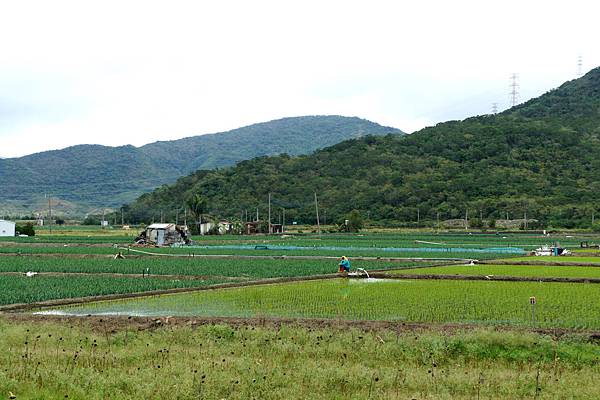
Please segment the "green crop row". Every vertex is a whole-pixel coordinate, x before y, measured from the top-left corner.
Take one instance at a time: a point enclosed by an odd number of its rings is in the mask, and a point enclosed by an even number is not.
[[[200,315],[250,317],[262,316],[271,317],[336,318],[358,320],[392,320],[441,323],[528,325],[544,327],[582,328],[600,329],[600,286],[592,284],[541,283],[537,282],[437,281],[410,280],[365,282],[340,279],[333,280],[259,286],[132,299],[89,304],[64,308],[65,312],[75,314],[113,313],[155,315]],[[530,296],[535,296],[537,300],[535,307],[530,304]]]
[[[95,273],[175,275],[221,276],[234,277],[242,277],[255,279],[281,277],[303,276],[333,273],[337,272],[339,262],[335,259],[327,260],[238,258],[162,257],[154,257],[123,259],[101,258],[77,258],[6,256],[0,258],[0,272],[28,272]],[[357,260],[352,262],[352,268],[363,268],[367,270],[399,268],[425,264],[418,262],[400,262],[366,261]]]
[[[600,257],[590,256],[586,257],[574,256],[558,256],[560,257],[552,256],[529,256],[527,257],[522,257],[510,258],[509,262],[510,261],[518,261],[541,262],[560,262],[583,263],[595,263],[600,264]]]
[[[34,243],[76,243],[91,244],[114,243],[133,243],[133,237],[129,234],[115,235],[80,235],[64,234],[62,235],[38,235],[31,237],[0,237],[0,242]]]
[[[580,241],[600,242],[600,236],[574,236],[556,235],[548,237],[542,235],[524,234],[477,234],[455,233],[451,234],[419,233],[377,233],[343,234],[274,235],[270,236],[262,235],[255,236],[237,235],[211,236],[193,237],[198,243],[211,245],[246,244],[268,244],[306,246],[318,246],[365,247],[381,248],[390,247],[458,247],[471,248],[494,247],[518,247],[531,248],[558,241],[564,246],[573,247],[579,247]],[[137,231],[110,231],[85,234],[75,231],[58,232],[51,235],[47,234],[38,235],[34,237],[16,238],[0,238],[0,242],[5,241],[17,241],[21,243],[86,243],[90,244],[107,243],[118,243],[123,244],[132,243]]]
[[[66,277],[48,276],[38,276],[31,278],[20,276],[5,275],[0,277],[0,305],[26,303],[57,299],[127,293],[142,292],[154,290],[187,287],[198,287],[223,282],[223,280],[212,279],[208,280],[171,280],[154,278],[111,278],[92,276],[70,276]]]
[[[469,251],[460,252],[446,251],[385,251],[376,248],[370,249],[358,249],[348,248],[343,250],[323,249],[316,247],[311,249],[295,250],[284,250],[276,248],[266,250],[256,249],[236,249],[216,247],[204,247],[200,248],[186,247],[172,248],[168,247],[160,248],[133,248],[129,250],[116,249],[111,246],[85,246],[57,244],[49,244],[44,246],[23,245],[0,246],[0,253],[22,254],[115,254],[120,251],[126,255],[146,255],[146,253],[163,254],[198,255],[206,254],[213,255],[234,255],[299,256],[338,256],[345,255],[351,257],[363,256],[368,257],[426,258],[442,258],[491,259],[501,257],[506,257],[506,254],[498,253],[484,253]]]
[[[475,265],[456,265],[439,267],[408,269],[403,269],[395,271],[390,271],[391,274],[426,274],[439,275],[500,276],[533,277],[542,278],[553,277],[576,278],[600,278],[600,268],[594,267],[564,266],[546,266],[524,265],[498,265],[479,264]]]

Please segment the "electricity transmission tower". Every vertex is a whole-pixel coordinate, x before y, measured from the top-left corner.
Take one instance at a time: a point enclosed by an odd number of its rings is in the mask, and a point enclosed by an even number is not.
[[[583,75],[583,63],[582,56],[580,55],[578,56],[577,67],[577,76],[580,77]]]
[[[498,112],[498,103],[492,103],[492,114],[497,114]]]
[[[519,87],[518,76],[516,73],[512,73],[510,77],[510,88],[511,104],[513,107],[518,104],[519,96]]]

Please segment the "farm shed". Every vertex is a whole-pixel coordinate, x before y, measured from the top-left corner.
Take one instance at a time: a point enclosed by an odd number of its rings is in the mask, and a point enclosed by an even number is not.
[[[226,234],[231,232],[233,225],[230,221],[225,220],[221,220],[217,223],[213,222],[205,222],[199,225],[199,230],[201,235],[211,234],[215,233],[221,235]]]
[[[17,225],[13,222],[4,220],[0,220],[0,236],[15,236],[15,225]]]
[[[256,234],[260,232],[260,221],[255,221],[253,222],[246,222],[244,225],[244,233],[248,235],[252,234]]]
[[[170,223],[156,223],[148,226],[136,239],[136,244],[146,244],[160,246],[167,246],[178,243],[189,243],[190,241],[188,237],[188,230],[187,226],[183,226]]]
[[[271,224],[271,233],[274,234],[278,234],[283,233],[283,225],[281,224]]]

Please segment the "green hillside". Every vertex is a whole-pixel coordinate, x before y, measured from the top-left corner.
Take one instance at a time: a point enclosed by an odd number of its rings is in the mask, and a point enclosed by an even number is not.
[[[419,213],[421,221],[436,221],[439,211],[441,219],[464,218],[465,213],[486,219],[521,218],[527,213],[527,218],[541,220],[541,226],[590,227],[592,213],[599,208],[600,182],[596,174],[600,167],[600,67],[579,79],[565,83],[559,88],[501,114],[471,118],[460,122],[448,122],[405,136],[366,137],[347,141],[306,156],[263,157],[241,163],[234,167],[215,171],[200,171],[143,196],[127,207],[129,220],[152,220],[162,211],[172,216],[191,193],[199,193],[207,197],[211,214],[226,217],[236,217],[259,208],[265,216],[268,193],[272,193],[275,210],[285,208],[288,221],[314,222],[314,192],[318,193],[321,207],[329,221],[342,219],[349,211],[356,209],[371,220],[397,224],[414,224]]]
[[[83,214],[96,211],[100,208],[117,207],[161,185],[174,182],[177,178],[199,169],[208,169],[230,166],[240,161],[260,156],[284,153],[296,155],[305,154],[347,139],[366,135],[401,134],[399,130],[379,125],[362,119],[337,116],[308,116],[282,119],[253,125],[221,133],[191,137],[179,140],[152,143],[138,148],[133,146],[109,147],[97,145],[78,145],[61,150],[44,152],[18,158],[0,160],[0,215],[32,212],[46,209],[47,205],[44,194],[51,194],[58,213]]]

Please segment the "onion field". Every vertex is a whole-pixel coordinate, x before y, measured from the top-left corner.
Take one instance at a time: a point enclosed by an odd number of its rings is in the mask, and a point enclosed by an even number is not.
[[[5,275],[0,277],[0,305],[28,303],[51,300],[92,296],[132,293],[167,289],[205,286],[224,282],[224,280],[211,279],[203,280],[173,280],[146,278],[142,279],[137,278],[117,277],[108,278],[99,276],[38,276],[31,278],[23,276]]]
[[[151,257],[124,259],[100,258],[23,257],[13,256],[11,257],[0,257],[0,272],[20,272],[24,273],[28,271],[43,272],[76,273],[108,273],[117,274],[215,276],[238,277],[252,279],[304,276],[337,273],[337,259],[233,258],[212,258],[190,257],[175,258],[167,257]],[[418,261],[401,261],[355,260],[352,264],[354,268],[363,268],[369,270],[381,270],[431,264]]]

